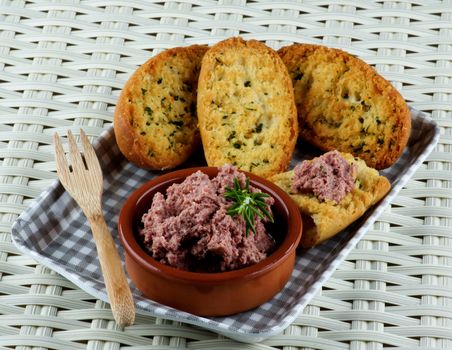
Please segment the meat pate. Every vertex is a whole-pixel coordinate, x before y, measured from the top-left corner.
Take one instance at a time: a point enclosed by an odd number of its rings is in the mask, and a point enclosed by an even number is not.
[[[292,182],[292,190],[296,193],[312,193],[321,201],[325,201],[330,200],[339,203],[347,194],[353,190],[356,173],[356,167],[348,162],[337,150],[328,152],[321,156],[311,161],[303,161],[294,168],[294,176]]]
[[[198,171],[187,177],[182,183],[171,185],[166,192],[166,196],[159,192],[154,195],[151,207],[142,217],[143,228],[140,233],[146,248],[152,257],[162,263],[181,269],[199,272],[218,272],[239,269],[257,263],[269,255],[275,247],[275,242],[267,232],[263,220],[256,215],[255,220],[256,233],[246,233],[245,220],[240,216],[231,216],[226,212],[233,202],[223,197],[226,189],[233,186],[234,177],[238,179],[243,188],[247,177],[230,164],[219,168],[218,174],[215,178],[209,179],[208,175]],[[265,200],[269,210],[275,199],[268,196]],[[251,192],[261,192],[257,188],[250,186]]]

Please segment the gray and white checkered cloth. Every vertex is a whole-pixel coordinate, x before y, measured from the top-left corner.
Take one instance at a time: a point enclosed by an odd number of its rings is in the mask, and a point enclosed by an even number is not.
[[[147,299],[132,284],[132,290],[137,308],[148,312],[155,316],[194,324],[238,340],[248,342],[260,341],[272,335],[279,333],[291,323],[348,254],[433,149],[439,138],[439,129],[433,121],[412,109],[412,133],[406,150],[396,164],[381,173],[390,179],[392,186],[390,193],[377,205],[370,209],[363,217],[339,234],[320,245],[311,249],[298,252],[295,268],[291,278],[283,290],[268,302],[250,311],[229,316],[212,318],[200,317],[159,304]],[[108,301],[94,241],[87,221],[81,210],[57,180],[51,187],[47,190],[17,219],[12,228],[12,239],[19,250],[66,277],[82,289],[101,300]],[[141,169],[128,162],[120,153],[116,145],[113,131],[111,127],[99,137],[94,146],[104,172],[104,190],[103,201],[105,217],[123,259],[123,252],[119,240],[117,228],[118,214],[126,198],[140,185],[161,173]],[[318,151],[306,145],[297,145],[291,166],[304,159],[308,159],[320,155]],[[192,160],[192,165],[200,165],[200,161]]]

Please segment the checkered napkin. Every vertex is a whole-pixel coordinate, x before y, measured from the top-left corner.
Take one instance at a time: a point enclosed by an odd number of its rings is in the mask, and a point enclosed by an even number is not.
[[[156,316],[194,324],[218,332],[235,339],[248,342],[260,341],[280,332],[292,322],[296,316],[311,299],[385,208],[433,149],[439,137],[439,131],[434,122],[412,110],[412,133],[409,144],[400,160],[394,166],[381,172],[389,178],[393,186],[391,191],[382,202],[370,209],[363,217],[341,233],[318,246],[298,253],[295,268],[291,277],[284,289],[268,302],[250,311],[229,316],[212,318],[200,317],[159,304],[147,299],[131,284],[133,293],[137,307]],[[12,227],[12,238],[19,250],[66,277],[82,289],[100,299],[108,301],[94,242],[86,219],[81,210],[59,183],[55,183],[41,195],[18,219]],[[111,127],[99,137],[94,146],[104,172],[104,190],[103,201],[105,217],[123,259],[123,252],[119,241],[117,227],[118,215],[123,203],[132,192],[143,183],[160,174],[138,168],[124,159],[117,148]],[[291,167],[303,159],[309,159],[320,154],[317,151],[303,145],[303,149],[297,147]]]

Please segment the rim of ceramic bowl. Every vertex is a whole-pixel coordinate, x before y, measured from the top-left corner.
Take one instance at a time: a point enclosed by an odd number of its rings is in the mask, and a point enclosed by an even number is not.
[[[170,172],[153,178],[134,191],[125,202],[119,214],[118,227],[121,242],[127,254],[146,270],[160,274],[165,278],[196,282],[196,283],[229,282],[239,279],[251,279],[263,274],[275,268],[290,256],[297,249],[302,233],[302,221],[298,208],[291,198],[279,187],[266,179],[241,170],[250,179],[250,183],[274,197],[276,201],[280,202],[287,218],[287,231],[286,236],[275,251],[258,263],[242,268],[230,271],[209,273],[210,272],[195,272],[179,269],[159,262],[151,257],[139,244],[134,230],[135,220],[135,210],[138,203],[157,187],[161,187],[164,192],[171,183],[181,182],[188,176],[199,170],[212,177],[218,171],[218,167],[209,167],[205,166],[182,169]],[[150,201],[148,208],[152,205]]]

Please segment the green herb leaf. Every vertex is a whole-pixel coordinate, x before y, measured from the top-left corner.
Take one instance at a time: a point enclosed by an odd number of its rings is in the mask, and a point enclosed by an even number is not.
[[[294,80],[301,80],[304,74],[301,72],[297,72],[294,77]]]
[[[238,179],[234,177],[234,187],[227,187],[224,195],[226,199],[230,199],[234,203],[227,209],[227,214],[231,216],[240,215],[245,219],[246,235],[247,237],[250,229],[256,235],[255,220],[256,215],[262,219],[267,218],[270,222],[274,221],[273,217],[268,210],[268,207],[264,199],[270,195],[260,192],[251,192],[250,189],[249,179],[247,178],[245,183],[245,187],[243,189]]]

